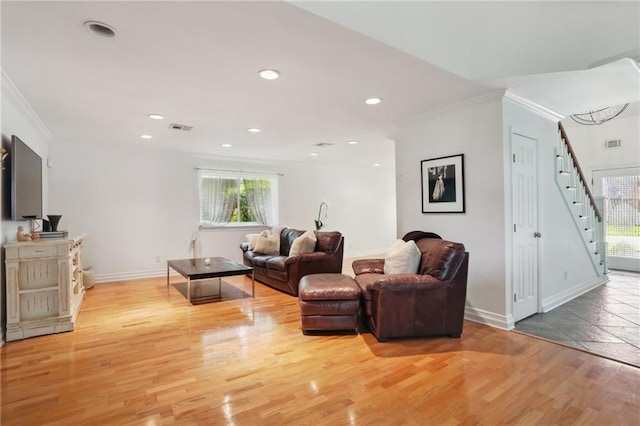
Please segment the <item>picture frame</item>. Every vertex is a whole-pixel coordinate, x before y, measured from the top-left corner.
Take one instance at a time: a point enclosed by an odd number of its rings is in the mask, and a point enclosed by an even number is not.
[[[465,213],[464,161],[464,153],[455,155],[423,160],[421,162],[422,213]]]

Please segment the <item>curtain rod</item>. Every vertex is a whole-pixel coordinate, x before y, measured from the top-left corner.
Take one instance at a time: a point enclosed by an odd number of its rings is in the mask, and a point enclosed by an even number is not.
[[[284,174],[276,172],[260,172],[243,170],[225,169],[204,168],[200,168],[196,167],[195,169],[196,171],[200,170],[209,171],[217,171],[230,172],[243,173],[258,174],[271,175],[284,176]]]

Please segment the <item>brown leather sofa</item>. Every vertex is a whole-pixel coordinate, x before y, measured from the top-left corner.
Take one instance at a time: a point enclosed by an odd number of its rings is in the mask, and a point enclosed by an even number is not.
[[[392,338],[446,335],[459,338],[462,332],[466,295],[469,254],[462,244],[444,240],[433,234],[413,231],[405,236],[405,241],[414,240],[421,253],[421,259],[417,274],[384,274],[384,259],[356,260],[352,265],[356,282],[361,290],[362,315],[363,321],[379,341],[385,341]]]
[[[256,253],[250,250],[248,241],[239,245],[243,252],[243,263],[254,268],[255,279],[272,287],[297,297],[299,281],[302,277],[309,274],[326,273],[338,273],[342,272],[344,239],[341,233],[334,231],[328,232],[314,231],[317,240],[314,252],[297,254],[293,256],[289,256],[290,247],[296,239],[306,231],[286,228],[280,232],[280,255],[268,255]]]

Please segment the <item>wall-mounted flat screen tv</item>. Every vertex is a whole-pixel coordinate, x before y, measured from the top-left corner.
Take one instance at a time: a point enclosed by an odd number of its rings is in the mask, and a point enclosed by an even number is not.
[[[11,142],[11,210],[12,220],[19,221],[31,218],[42,218],[43,211],[42,200],[43,189],[42,168],[42,161],[41,157],[15,135],[12,135]]]

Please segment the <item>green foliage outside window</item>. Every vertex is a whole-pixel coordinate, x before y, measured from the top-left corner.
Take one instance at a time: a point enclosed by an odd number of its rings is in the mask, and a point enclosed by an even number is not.
[[[254,222],[255,220],[248,202],[248,197],[247,192],[255,191],[255,185],[252,184],[256,181],[249,181],[241,180],[239,187],[239,198],[240,208],[238,208],[237,203],[234,209],[230,222]],[[269,187],[269,183],[267,180],[267,188]]]

